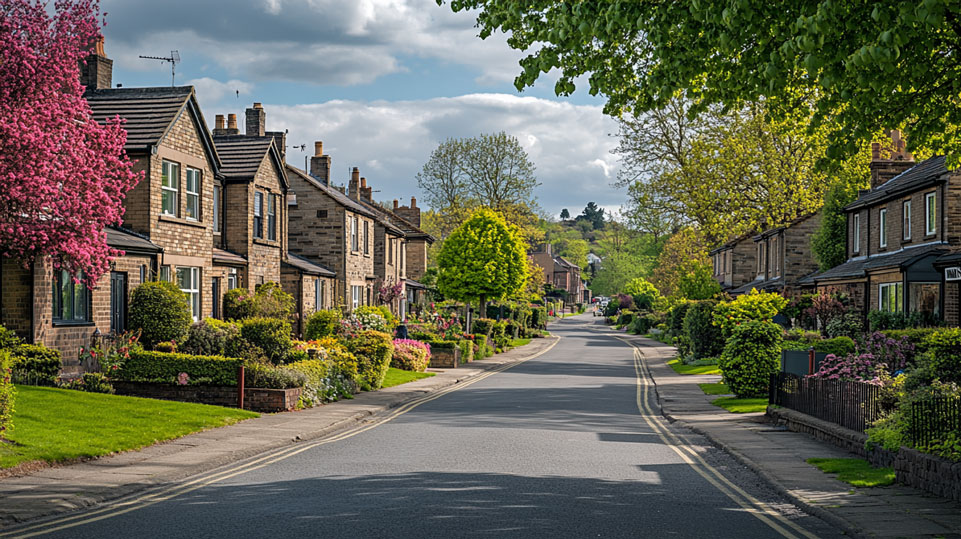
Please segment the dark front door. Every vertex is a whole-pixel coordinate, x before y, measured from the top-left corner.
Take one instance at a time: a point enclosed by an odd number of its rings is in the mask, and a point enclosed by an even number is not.
[[[127,274],[119,272],[111,272],[110,317],[110,329],[112,333],[123,333],[126,329],[127,288]]]
[[[213,311],[213,318],[217,319],[221,319],[221,277],[216,277],[212,279],[212,289]]]

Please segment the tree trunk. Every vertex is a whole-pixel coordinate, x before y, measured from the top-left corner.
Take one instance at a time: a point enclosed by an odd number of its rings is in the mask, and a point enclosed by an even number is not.
[[[487,300],[486,296],[482,295],[479,299],[479,312],[480,318],[487,318]]]

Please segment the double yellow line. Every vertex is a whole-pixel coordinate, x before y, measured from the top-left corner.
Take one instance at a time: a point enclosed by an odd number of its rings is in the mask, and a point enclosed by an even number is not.
[[[30,538],[80,526],[115,517],[167,501],[205,487],[276,463],[317,447],[347,439],[377,427],[395,419],[419,406],[466,387],[525,362],[536,358],[550,351],[561,339],[557,339],[543,350],[527,358],[502,365],[464,381],[410,401],[367,423],[319,440],[276,451],[243,463],[235,464],[224,470],[199,476],[189,481],[168,487],[160,487],[146,493],[141,493],[127,499],[116,500],[101,508],[30,525],[13,530],[0,531],[0,537]]]
[[[813,539],[817,537],[771,508],[745,491],[728,479],[696,452],[687,439],[671,431],[666,420],[651,407],[650,390],[652,378],[642,351],[630,341],[617,337],[632,348],[637,384],[637,406],[646,424],[654,431],[664,444],[671,448],[679,457],[697,473],[740,507],[760,520],[784,537],[791,538],[803,537]]]

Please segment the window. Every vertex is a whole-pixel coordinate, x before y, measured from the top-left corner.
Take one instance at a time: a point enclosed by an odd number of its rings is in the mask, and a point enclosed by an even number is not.
[[[231,269],[227,277],[227,290],[231,290],[239,287],[239,283],[238,275],[236,269]]]
[[[389,264],[393,264],[393,258],[394,240],[389,238],[388,243],[388,262]]]
[[[171,268],[168,264],[160,267],[159,280],[168,282],[171,281],[171,274],[170,272]]]
[[[176,271],[178,287],[187,295],[191,308],[194,321],[199,321],[201,317],[200,300],[200,268],[192,267],[178,267]]]
[[[362,286],[351,286],[352,300],[351,304],[353,309],[357,308],[361,305],[362,299]]]
[[[53,302],[53,322],[58,323],[83,323],[90,322],[90,297],[88,288],[81,282],[74,282],[73,278],[67,271],[59,270],[54,273],[52,296]],[[83,272],[77,274],[78,281],[83,279]]]
[[[936,193],[932,192],[925,195],[925,213],[926,235],[934,235],[937,230],[937,220],[936,197]]]
[[[358,251],[359,244],[358,241],[358,224],[357,217],[351,217],[350,231],[351,235],[351,250],[354,252]]]
[[[315,311],[323,310],[325,303],[325,282],[318,278],[315,281]]]
[[[879,209],[879,247],[884,249],[887,245],[887,236],[886,217],[887,209]]]
[[[213,192],[213,230],[215,233],[221,231],[220,214],[220,209],[222,193],[222,187],[215,184]]]
[[[879,285],[879,310],[885,312],[901,312],[903,303],[902,300],[902,283],[888,283]]]
[[[852,229],[853,227],[853,253],[859,253],[860,249],[860,214],[856,213],[853,216]]]
[[[779,275],[780,267],[779,244],[775,236],[772,240],[771,254],[770,255],[772,259],[773,271],[775,276]]]
[[[141,264],[139,273],[140,283],[142,283],[146,282],[147,278],[147,267],[146,265],[142,265]]]
[[[186,195],[186,218],[192,220],[199,220],[201,216],[200,201],[200,189],[201,171],[193,168],[187,167],[186,172],[186,183],[185,187]]]
[[[276,205],[277,195],[273,194],[269,194],[268,197],[267,213],[268,219],[268,240],[277,240],[277,226]]]
[[[178,216],[179,179],[180,181],[180,164],[164,160],[162,163],[162,214]]]
[[[370,244],[369,237],[369,222],[365,220],[364,225],[363,246],[364,244],[363,250],[365,255],[370,255],[369,244]]]
[[[903,225],[902,223],[903,237],[904,240],[910,240],[912,235],[911,226],[911,200],[907,200],[903,202],[902,217]]]
[[[218,319],[222,319],[221,308],[221,277],[214,277],[211,284],[212,284],[211,292],[213,306],[212,313],[213,318]]]
[[[263,237],[263,193],[259,192],[255,192],[254,201],[253,237],[258,239]]]

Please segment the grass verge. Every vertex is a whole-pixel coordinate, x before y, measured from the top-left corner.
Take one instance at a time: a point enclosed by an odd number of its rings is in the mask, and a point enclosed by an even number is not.
[[[423,372],[416,372],[403,370],[391,367],[386,374],[382,387],[384,388],[391,387],[417,380],[433,376],[435,376],[435,373]]]
[[[857,487],[872,487],[887,486],[893,484],[895,480],[895,473],[892,468],[873,468],[866,460],[857,458],[811,458],[806,461],[826,473],[838,474],[838,479]]]
[[[513,339],[511,346],[513,347],[517,347],[526,345],[530,343],[532,339],[528,338],[519,338],[517,339]]]
[[[667,363],[679,374],[691,375],[710,374],[721,374],[719,367],[716,365],[686,365],[679,359],[673,359]]]
[[[0,468],[8,468],[23,463],[37,460],[55,462],[80,458],[101,456],[116,452],[137,449],[199,431],[223,426],[260,415],[249,411],[206,405],[92,393],[62,389],[18,385],[13,418],[14,428],[6,434],[12,444],[0,444]]]
[[[713,405],[718,406],[732,413],[744,413],[763,412],[767,409],[768,402],[768,398],[748,398],[722,397],[711,401]]]
[[[717,383],[702,383],[698,384],[701,390],[707,395],[728,395],[732,394],[732,393],[728,386],[721,382]]]

